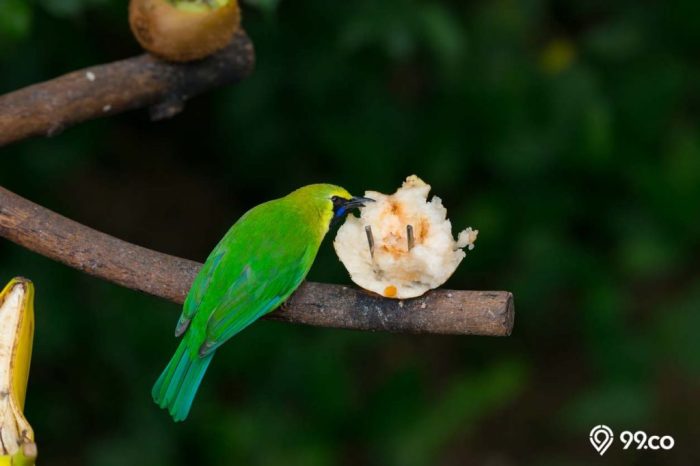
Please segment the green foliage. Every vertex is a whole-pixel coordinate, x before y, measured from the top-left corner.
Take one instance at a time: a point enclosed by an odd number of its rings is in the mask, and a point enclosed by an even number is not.
[[[86,8],[103,3],[108,0],[63,0],[59,2],[51,0],[39,0],[41,7],[51,14],[59,18],[64,17],[64,18],[73,17],[84,12]]]
[[[4,41],[11,41],[23,38],[28,34],[31,24],[31,16],[32,12],[30,7],[23,0],[2,0],[0,3],[0,40]]]
[[[677,447],[660,457],[621,455],[618,464],[696,465],[700,460],[691,448],[699,428],[698,274],[700,182],[698,2],[559,2],[495,0],[486,2],[390,0],[272,2],[251,1],[242,19],[256,46],[257,68],[249,80],[192,100],[183,114],[168,122],[150,123],[142,111],[84,124],[52,139],[26,141],[4,150],[0,184],[75,219],[138,244],[201,261],[234,220],[249,207],[310,182],[331,181],[360,194],[365,189],[392,191],[410,173],[421,175],[446,203],[454,226],[479,228],[479,241],[447,286],[468,289],[506,289],[514,291],[517,315],[514,335],[504,339],[368,334],[259,322],[220,350],[187,423],[177,426],[149,400],[150,387],[175,347],[172,333],[179,308],[90,278],[4,242],[0,243],[0,278],[26,274],[37,286],[37,332],[27,408],[45,464],[179,464],[212,463],[329,465],[336,464],[590,464],[594,454],[586,438],[593,424],[674,435]],[[126,2],[114,0],[0,2],[0,88],[4,92],[82,67],[138,53],[126,23]],[[327,241],[310,275],[317,281],[350,283]]]
[[[269,15],[274,13],[278,7],[280,0],[243,0],[243,4],[244,3],[258,9],[264,13]]]

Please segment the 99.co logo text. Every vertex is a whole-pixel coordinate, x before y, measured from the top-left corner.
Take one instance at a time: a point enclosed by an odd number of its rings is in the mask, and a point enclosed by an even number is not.
[[[669,435],[649,435],[645,432],[640,430],[634,432],[626,430],[621,433],[619,438],[623,445],[623,451],[635,446],[637,450],[669,450],[673,448],[675,444],[674,438]],[[602,456],[612,444],[614,440],[614,433],[607,425],[597,425],[591,431],[589,435],[589,440],[596,451]]]

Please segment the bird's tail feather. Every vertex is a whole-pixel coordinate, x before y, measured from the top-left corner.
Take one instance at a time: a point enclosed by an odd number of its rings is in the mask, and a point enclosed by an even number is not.
[[[153,400],[162,408],[167,408],[175,421],[181,421],[186,418],[190,410],[192,403],[202,379],[213,356],[213,352],[203,357],[192,356],[187,335],[181,342],[169,363],[156,382],[152,390]]]

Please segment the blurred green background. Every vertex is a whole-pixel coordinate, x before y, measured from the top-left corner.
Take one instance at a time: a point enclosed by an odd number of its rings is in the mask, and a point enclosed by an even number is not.
[[[478,244],[446,286],[453,288],[511,290],[516,298],[516,326],[510,338],[419,336],[341,331],[267,322],[257,323],[219,350],[187,422],[177,425],[150,400],[150,388],[176,346],[172,334],[179,307],[90,277],[0,240],[0,283],[20,274],[35,280],[37,328],[26,412],[36,431],[42,465],[202,464],[289,465],[483,465],[700,464],[700,352],[697,335],[700,324],[700,120],[700,5],[699,1],[505,0],[461,1],[360,0],[351,2],[257,0],[245,5],[244,24],[257,48],[257,69],[249,80],[194,99],[176,119],[152,124],[143,110],[84,124],[53,138],[28,140],[1,150],[0,185],[78,221],[142,246],[201,261],[232,222],[251,206],[311,182],[333,182],[359,193],[366,189],[392,192],[408,174],[420,174],[445,201],[455,228],[479,228]],[[140,53],[126,23],[126,0],[0,0],[0,94],[77,69]],[[587,442],[590,429],[601,422],[614,429],[673,435],[676,446],[669,452],[625,451],[617,441],[602,459]],[[350,283],[327,240],[309,278],[323,282]]]

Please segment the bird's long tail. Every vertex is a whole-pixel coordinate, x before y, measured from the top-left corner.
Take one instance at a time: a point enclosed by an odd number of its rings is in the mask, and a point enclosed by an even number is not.
[[[190,410],[192,403],[202,379],[213,356],[213,352],[204,357],[192,354],[189,341],[186,334],[169,363],[156,382],[152,390],[152,396],[155,402],[162,408],[167,409],[175,421],[181,421],[186,418]]]

